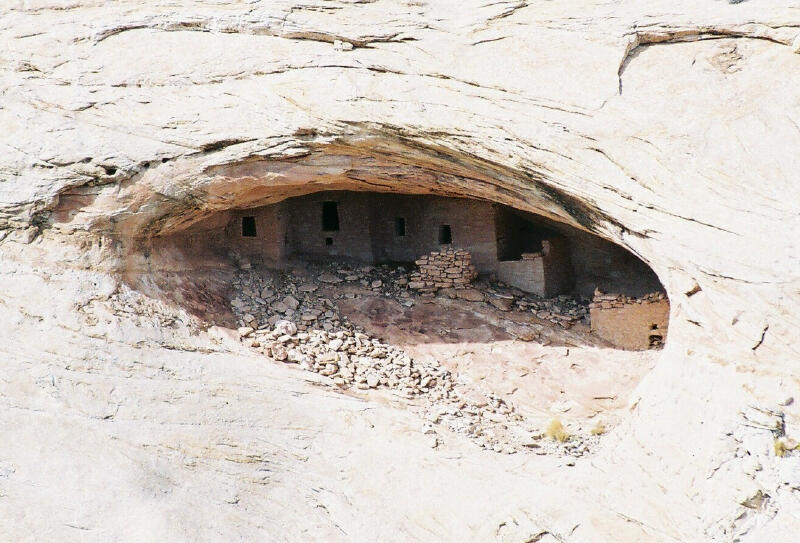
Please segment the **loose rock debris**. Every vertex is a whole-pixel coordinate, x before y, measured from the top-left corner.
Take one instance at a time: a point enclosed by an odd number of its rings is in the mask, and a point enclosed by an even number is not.
[[[526,450],[542,454],[582,456],[599,436],[575,434],[563,444],[546,439],[543,432],[531,426],[510,404],[493,394],[464,397],[464,382],[436,361],[414,359],[400,348],[368,335],[339,312],[336,300],[364,295],[393,297],[408,307],[433,301],[410,291],[406,268],[383,266],[349,266],[335,263],[326,265],[307,265],[301,280],[290,272],[258,271],[251,268],[241,270],[234,280],[231,306],[240,326],[238,332],[243,343],[277,361],[297,364],[304,369],[329,378],[332,384],[343,390],[366,391],[372,389],[383,389],[421,409],[425,423],[423,431],[433,435],[431,443],[439,443],[443,437],[436,432],[439,426],[470,437],[478,446],[497,452],[511,454]],[[486,283],[470,289],[480,294],[474,301],[485,301],[501,311],[517,308],[530,311],[564,328],[587,315],[586,305],[564,296],[551,300],[541,300],[502,285]],[[325,285],[352,286],[328,297],[318,294]]]

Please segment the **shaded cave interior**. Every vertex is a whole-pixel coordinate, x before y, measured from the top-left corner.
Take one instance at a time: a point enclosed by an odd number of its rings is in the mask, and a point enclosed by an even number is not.
[[[433,195],[331,190],[290,197],[278,202],[257,207],[221,211],[178,235],[181,245],[192,254],[210,254],[217,258],[235,261],[238,266],[284,270],[291,262],[327,263],[336,262],[415,269],[415,263],[422,255],[457,250],[468,251],[477,275],[540,298],[571,297],[591,306],[591,330],[617,347],[638,350],[662,345],[666,337],[669,308],[665,294],[658,301],[647,297],[664,291],[655,273],[644,262],[625,249],[595,235],[545,217],[486,200]]]

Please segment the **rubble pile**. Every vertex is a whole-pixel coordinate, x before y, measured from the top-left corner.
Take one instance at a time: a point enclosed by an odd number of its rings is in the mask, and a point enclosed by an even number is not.
[[[409,287],[420,292],[424,295],[431,296],[439,289],[447,288],[464,289],[477,277],[476,268],[472,265],[470,253],[464,250],[447,249],[449,250],[436,251],[419,258],[415,263],[418,267],[418,271],[413,272],[409,279]]]
[[[568,295],[560,295],[554,298],[542,298],[532,294],[524,292],[499,282],[493,282],[487,284],[477,283],[473,286],[485,293],[489,302],[499,309],[504,310],[515,309],[535,314],[537,318],[548,321],[563,328],[569,328],[581,320],[589,320],[589,310],[588,305]],[[508,300],[501,304],[497,299]]]
[[[454,431],[468,436],[479,445],[487,449],[510,454],[535,447],[537,454],[559,454],[580,455],[587,451],[588,442],[578,438],[566,444],[540,443],[541,436],[533,436],[531,428],[525,428],[523,418],[501,399],[491,394],[483,396],[485,400],[467,401],[463,393],[464,385],[437,361],[416,360],[399,348],[369,336],[339,313],[335,300],[355,295],[351,292],[339,292],[329,297],[318,295],[324,284],[351,283],[381,296],[406,286],[397,284],[401,272],[397,269],[364,266],[358,269],[323,267],[312,271],[317,280],[298,280],[288,273],[263,273],[243,269],[233,282],[234,296],[230,304],[240,326],[238,331],[242,342],[277,361],[292,363],[331,379],[333,384],[343,389],[388,389],[397,397],[417,401],[425,411],[426,433],[436,434],[434,425],[442,424]]]
[[[544,299],[496,281],[482,281],[472,284],[478,278],[475,268],[471,262],[471,255],[468,251],[451,249],[432,253],[420,257],[415,263],[419,269],[410,274],[405,284],[424,298],[431,298],[437,293],[444,296],[475,302],[486,302],[503,312],[514,309],[533,312],[538,318],[549,321],[564,328],[568,328],[582,320],[588,320],[589,307],[570,296],[561,296],[551,299]]]

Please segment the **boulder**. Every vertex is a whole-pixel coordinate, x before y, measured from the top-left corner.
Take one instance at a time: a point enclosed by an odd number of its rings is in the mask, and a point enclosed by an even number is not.
[[[321,282],[331,284],[337,284],[342,282],[342,278],[336,275],[328,273],[324,273],[319,275],[317,279]]]
[[[457,290],[456,291],[458,298],[469,301],[474,302],[480,302],[484,301],[485,297],[483,293],[477,289],[469,288]]]
[[[512,298],[494,297],[490,297],[488,301],[493,306],[498,309],[502,311],[509,311],[512,309],[514,300]]]
[[[291,336],[297,333],[297,326],[293,322],[285,320],[278,320],[273,327],[274,332],[279,335],[284,336]]]

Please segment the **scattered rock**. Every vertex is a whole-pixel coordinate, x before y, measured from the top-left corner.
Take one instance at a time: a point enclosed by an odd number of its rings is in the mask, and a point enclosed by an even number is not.
[[[454,377],[435,360],[423,361],[413,359],[399,348],[370,337],[339,315],[335,300],[341,298],[357,298],[358,292],[332,293],[332,299],[318,296],[319,283],[337,284],[343,282],[341,277],[360,281],[365,290],[382,292],[409,307],[420,301],[435,302],[433,292],[412,293],[405,284],[407,277],[404,268],[375,267],[365,266],[355,271],[345,268],[312,272],[317,279],[296,286],[289,274],[279,277],[263,277],[254,271],[241,272],[234,282],[235,294],[230,306],[242,324],[242,343],[260,351],[278,361],[296,363],[302,368],[330,378],[335,387],[364,389],[389,388],[400,398],[415,399],[426,406],[428,424],[439,424],[466,435],[483,448],[505,454],[533,448],[525,446],[525,432],[517,428],[522,418],[499,398],[456,386]],[[545,310],[554,318],[565,318],[564,313],[580,318],[582,314],[575,302],[567,297],[550,300],[541,300],[496,284],[479,283],[479,287],[441,287],[438,293],[444,297],[478,301],[488,300],[500,310],[513,310],[515,303],[520,309],[535,312]],[[587,450],[580,436],[572,436],[567,442],[548,441],[547,446],[534,449],[535,454],[554,454],[579,456]],[[518,337],[524,331],[515,330]]]
[[[297,333],[297,326],[293,322],[285,320],[280,320],[275,323],[274,328],[274,332],[280,335],[284,335],[291,336]]]
[[[255,330],[251,327],[249,326],[245,326],[247,327],[242,327],[238,328],[237,332],[241,338],[245,338],[251,336]]]
[[[278,343],[271,347],[271,355],[274,360],[279,361],[286,361],[288,357],[288,351],[283,344]]]
[[[466,289],[456,290],[458,298],[473,302],[480,302],[484,300],[484,294],[478,290],[473,288]]]
[[[339,277],[330,273],[323,273],[317,277],[320,282],[331,284],[337,284],[342,282],[342,279]]]
[[[510,311],[513,306],[513,298],[511,299],[497,297],[493,297],[489,299],[489,303],[499,310],[504,311]]]

